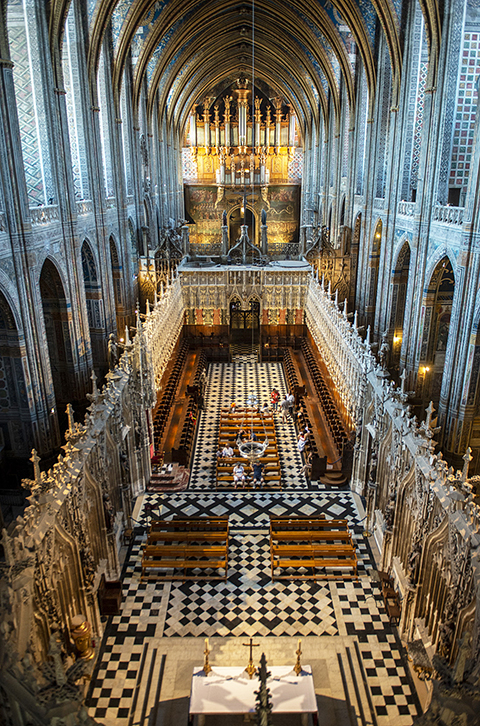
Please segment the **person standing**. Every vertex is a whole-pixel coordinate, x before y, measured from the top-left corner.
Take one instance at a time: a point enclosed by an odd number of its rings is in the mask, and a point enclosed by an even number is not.
[[[280,399],[280,395],[277,389],[275,387],[272,389],[271,396],[272,410],[276,412],[278,408],[278,404]]]
[[[282,401],[281,404],[282,418],[282,420],[283,424],[287,419],[288,421],[289,409],[289,404],[288,399],[286,394],[285,397]]]
[[[293,418],[295,400],[293,393],[290,391],[288,397],[287,396],[288,406],[288,412],[293,421]]]
[[[301,454],[304,451],[306,442],[305,434],[303,432],[299,435],[297,443],[298,450]]]

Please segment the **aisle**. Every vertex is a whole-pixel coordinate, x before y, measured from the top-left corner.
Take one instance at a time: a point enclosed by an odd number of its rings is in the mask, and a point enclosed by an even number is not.
[[[218,449],[218,435],[221,406],[228,406],[234,401],[240,406],[244,405],[249,393],[255,393],[260,403],[270,402],[271,388],[276,387],[280,392],[282,400],[287,391],[281,363],[250,363],[214,363],[209,365],[205,401],[205,409],[200,415],[194,456],[190,478],[189,489],[215,489],[216,475],[216,456]],[[275,417],[275,424],[282,477],[282,489],[307,489],[307,482],[301,471],[303,462],[297,448],[297,434],[295,424],[291,421],[282,424],[280,410]]]
[[[190,489],[182,493],[148,493],[138,499],[134,515],[138,522],[137,535],[128,552],[123,573],[123,599],[120,616],[109,618],[88,699],[89,714],[110,726],[127,726],[146,723],[144,715],[152,714],[151,726],[186,721],[189,686],[193,666],[201,664],[204,638],[209,637],[214,648],[213,663],[242,664],[244,641],[250,636],[258,639],[273,664],[288,663],[295,637],[303,637],[307,662],[312,664],[316,691],[323,703],[327,700],[335,726],[352,726],[349,707],[356,713],[354,724],[364,723],[363,715],[376,726],[410,726],[418,704],[412,690],[404,654],[397,635],[386,614],[368,540],[363,536],[364,511],[360,499],[350,491],[325,491],[323,487],[307,490],[307,481],[299,474],[300,462],[293,423],[276,426],[281,458],[284,491],[216,491],[214,477],[220,407],[235,400],[239,403],[252,389],[262,402],[268,400],[272,385],[286,393],[282,369],[280,363],[214,364],[209,367],[205,410],[200,419]],[[231,533],[228,582],[141,582],[141,556],[152,509],[164,518],[212,515],[229,517]],[[268,530],[270,516],[321,516],[348,519],[358,555],[358,580],[271,581]]]

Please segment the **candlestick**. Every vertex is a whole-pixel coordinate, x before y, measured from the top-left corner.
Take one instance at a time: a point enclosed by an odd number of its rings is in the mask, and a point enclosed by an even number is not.
[[[212,669],[209,663],[209,654],[211,651],[209,648],[209,643],[208,638],[205,638],[204,663],[203,670],[206,676],[212,671]]]
[[[298,640],[298,645],[296,653],[297,659],[294,667],[294,671],[297,676],[301,673],[302,669],[301,663],[300,661],[300,657],[302,653],[301,648],[301,639]]]

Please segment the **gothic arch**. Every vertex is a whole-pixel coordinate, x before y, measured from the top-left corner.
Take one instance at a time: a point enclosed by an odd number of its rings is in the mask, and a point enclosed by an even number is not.
[[[253,206],[247,202],[245,216],[242,212],[242,205],[238,204],[234,206],[229,210],[227,218],[228,222],[230,248],[234,246],[241,233],[240,227],[245,219],[248,227],[248,233],[250,241],[258,247],[259,229],[258,216]]]
[[[54,391],[59,417],[63,416],[63,407],[77,398],[78,389],[74,366],[70,329],[71,313],[70,306],[66,299],[64,287],[59,270],[48,256],[43,265],[39,281],[47,346]]]
[[[98,277],[96,263],[93,251],[89,241],[85,238],[81,250],[81,258],[83,273],[88,323],[89,327],[92,352],[93,363],[95,367],[102,367],[105,363],[105,328],[104,307],[101,283]]]
[[[396,260],[393,266],[391,278],[391,307],[389,325],[389,331],[392,338],[392,350],[391,361],[392,365],[396,367],[399,365],[405,325],[406,304],[410,271],[411,255],[411,248],[408,240],[405,236],[401,242],[399,248],[396,252]]]
[[[381,251],[383,227],[383,222],[380,217],[375,224],[373,237],[371,245],[371,251],[369,256],[367,278],[368,282],[367,293],[367,297],[365,310],[367,325],[373,326],[375,319],[378,278]]]
[[[24,456],[28,454],[32,440],[32,434],[30,426],[30,399],[25,380],[25,370],[27,370],[23,332],[19,329],[13,309],[4,292],[0,288],[0,438],[1,451],[18,456]]]
[[[113,286],[116,318],[117,332],[123,332],[124,326],[125,307],[124,302],[124,290],[123,271],[121,261],[118,253],[118,249],[113,235],[111,235],[109,240],[111,264]]]
[[[446,353],[453,302],[455,283],[455,276],[449,256],[445,255],[438,261],[430,275],[429,280],[424,289],[424,294],[422,303],[423,331],[419,360],[419,382],[420,394],[424,400],[432,400],[436,405],[439,400]]]

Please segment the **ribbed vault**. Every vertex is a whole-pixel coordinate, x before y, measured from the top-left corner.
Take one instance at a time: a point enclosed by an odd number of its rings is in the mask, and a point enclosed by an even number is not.
[[[182,129],[191,107],[220,82],[242,73],[251,78],[253,64],[255,77],[261,79],[293,105],[304,132],[312,124],[318,124],[321,113],[325,121],[329,116],[326,109],[331,102],[337,132],[343,95],[349,104],[351,125],[354,119],[355,73],[359,61],[363,65],[371,110],[375,96],[376,62],[379,38],[383,32],[392,67],[392,105],[395,106],[401,79],[402,54],[401,21],[402,4],[396,0],[298,0],[286,3],[268,0],[98,0],[88,2],[89,49],[88,62],[92,92],[95,97],[96,76],[102,43],[106,33],[111,37],[113,52],[113,93],[118,110],[126,61],[133,63],[133,112],[138,109],[141,96],[145,91],[148,119],[157,103],[162,116],[178,130]],[[431,59],[430,82],[434,82],[440,32],[440,21],[435,0],[419,0],[424,15]],[[70,0],[51,0],[50,34],[53,49],[58,46]]]

